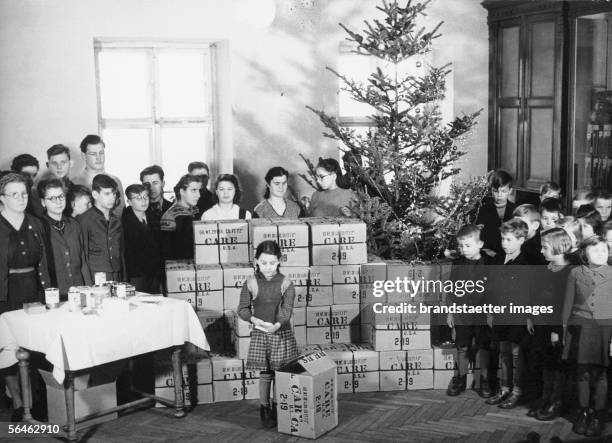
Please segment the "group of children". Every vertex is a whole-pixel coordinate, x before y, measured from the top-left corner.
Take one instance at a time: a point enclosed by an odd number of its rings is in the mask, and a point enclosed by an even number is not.
[[[608,387],[608,370],[612,348],[612,223],[611,217],[612,197],[607,191],[577,193],[573,200],[572,215],[566,214],[561,203],[561,188],[551,181],[542,186],[539,208],[531,204],[516,205],[508,199],[512,192],[512,177],[504,170],[497,170],[490,176],[491,198],[484,202],[474,224],[462,226],[456,237],[459,257],[454,259],[450,278],[456,280],[486,280],[486,289],[481,296],[471,296],[468,300],[451,295],[446,302],[514,306],[514,311],[491,315],[463,314],[448,314],[447,323],[452,330],[458,353],[458,366],[447,390],[448,395],[458,395],[466,389],[468,368],[479,353],[480,375],[477,391],[489,404],[508,409],[513,408],[532,394],[537,400],[532,403],[526,415],[544,421],[552,420],[560,415],[565,387],[570,373],[576,373],[577,394],[580,411],[573,427],[575,433],[591,437],[600,435],[603,429]],[[501,374],[498,381],[496,376],[498,360]]]

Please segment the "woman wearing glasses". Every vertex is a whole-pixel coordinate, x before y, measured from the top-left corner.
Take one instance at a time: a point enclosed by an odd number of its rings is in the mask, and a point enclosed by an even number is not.
[[[26,180],[21,174],[9,173],[0,177],[0,246],[0,314],[7,311],[21,309],[26,302],[35,302],[43,300],[42,294],[43,288],[51,286],[48,271],[43,226],[41,221],[25,213],[28,202],[28,190],[26,186]],[[12,421],[20,421],[23,414],[23,409],[17,373],[17,364],[8,368],[0,370],[13,400],[14,411]]]
[[[122,217],[124,235],[126,239],[125,246],[125,259],[128,281],[134,285],[137,291],[156,294],[160,292],[162,265],[160,245],[158,236],[153,228],[147,215],[147,211],[149,207],[149,189],[141,184],[131,184],[126,189],[126,198],[129,205],[125,207]]]
[[[339,163],[334,159],[328,158],[326,159],[320,159],[315,171],[317,183],[322,190],[314,192],[311,198],[309,212],[309,216],[340,216],[347,217],[358,216],[352,212],[356,209],[358,199],[351,189],[345,189],[341,187],[342,179],[342,172]]]
[[[67,299],[68,290],[72,286],[92,285],[91,278],[87,265],[81,230],[79,223],[71,217],[64,215],[66,204],[66,192],[63,183],[60,179],[49,179],[40,181],[37,188],[41,203],[45,211],[43,218],[44,226],[48,243],[49,260],[48,260],[52,286],[59,288],[61,300]]]

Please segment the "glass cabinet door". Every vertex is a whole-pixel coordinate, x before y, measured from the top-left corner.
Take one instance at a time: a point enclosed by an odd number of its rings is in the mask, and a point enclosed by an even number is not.
[[[581,16],[575,19],[573,39],[573,72],[572,105],[569,122],[572,126],[573,166],[573,190],[606,188],[612,191],[612,18],[612,12]]]

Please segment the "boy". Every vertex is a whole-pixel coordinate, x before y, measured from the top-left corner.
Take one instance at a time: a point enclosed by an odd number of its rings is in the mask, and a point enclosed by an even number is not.
[[[62,181],[56,178],[41,180],[38,185],[38,194],[45,213],[42,219],[47,236],[48,246],[47,251],[49,257],[48,261],[52,284],[59,289],[60,296],[65,299],[71,286],[91,285],[90,275],[87,266],[81,230],[78,222],[74,219],[63,214],[66,204],[66,194]]]
[[[47,156],[48,160],[46,164],[48,169],[41,178],[41,180],[46,180],[55,178],[60,179],[63,183],[65,190],[69,190],[73,184],[69,177],[70,171],[73,164],[71,157],[69,148],[61,144],[57,144],[50,147],[47,151]]]
[[[207,163],[195,161],[190,163],[188,166],[188,173],[199,177],[202,183],[202,187],[200,191],[200,198],[198,201],[197,205],[200,215],[215,205],[215,198],[212,192],[207,187],[210,175]]]
[[[500,408],[509,409],[516,407],[521,398],[522,393],[521,384],[525,369],[524,352],[522,348],[522,344],[527,334],[527,314],[509,312],[510,305],[523,307],[530,304],[530,281],[531,277],[529,264],[521,251],[522,246],[526,240],[529,229],[526,223],[521,219],[516,217],[504,223],[500,228],[503,253],[498,254],[495,258],[495,267],[489,270],[489,291],[485,294],[486,302],[495,305],[505,307],[505,311],[497,315],[487,314],[487,321],[492,329],[492,342],[499,347],[501,362],[501,389],[493,396],[487,400],[487,404],[493,405],[497,404]]]
[[[123,233],[121,220],[113,211],[117,197],[117,183],[109,175],[99,174],[92,179],[92,195],[95,205],[77,217],[83,235],[84,245],[91,280],[93,280],[96,272],[106,272],[106,281],[123,281],[124,272],[123,247]]]
[[[594,201],[594,206],[596,210],[600,213],[602,221],[605,222],[611,219],[612,205],[612,195],[606,191],[601,191],[596,193]]]
[[[483,249],[490,255],[494,255],[502,251],[499,229],[500,225],[505,221],[511,218],[516,205],[508,200],[512,190],[513,180],[510,174],[503,170],[499,169],[490,176],[489,181],[492,196],[485,201],[480,209],[475,225],[483,225],[481,237],[484,243]]]
[[[447,395],[452,396],[458,395],[466,389],[466,381],[469,364],[471,360],[472,339],[480,353],[481,380],[479,394],[483,398],[491,398],[491,391],[489,381],[489,333],[484,315],[472,314],[448,314],[447,319],[448,326],[455,329],[455,343],[457,347],[458,366],[447,390]],[[483,243],[480,237],[481,230],[476,226],[469,224],[462,226],[456,235],[460,257],[453,261],[450,276],[450,281],[486,281],[487,266],[494,260],[485,254],[480,254]],[[451,294],[447,300],[448,305],[456,304],[483,305],[483,295],[473,293],[461,297]]]
[[[542,233],[555,227],[557,227],[556,223],[559,219],[563,218],[561,202],[557,199],[553,198],[545,198],[541,203],[539,207],[540,218],[541,226],[541,233]]]
[[[157,165],[153,165],[143,169],[140,173],[140,181],[148,189],[149,195],[149,205],[146,212],[147,218],[152,229],[159,233],[160,229],[160,224],[161,216],[173,205],[170,201],[164,198],[164,188],[165,184],[164,177],[165,175],[163,169]]]
[[[561,188],[556,182],[550,181],[546,181],[540,188],[540,200],[541,202],[549,198],[553,198],[559,200],[561,199]]]
[[[541,252],[540,221],[540,214],[538,210],[534,205],[528,204],[522,204],[515,209],[512,216],[521,218],[528,226],[528,232],[527,237],[521,248],[521,250],[530,265],[545,265],[546,262]]]
[[[134,184],[126,187],[126,197],[129,204],[124,210],[122,217],[122,221],[125,238],[130,240],[125,245],[125,262],[128,281],[134,285],[137,291],[152,293],[160,293],[160,276],[162,272],[162,261],[158,235],[154,231],[147,215],[149,204],[149,190],[143,184]]]

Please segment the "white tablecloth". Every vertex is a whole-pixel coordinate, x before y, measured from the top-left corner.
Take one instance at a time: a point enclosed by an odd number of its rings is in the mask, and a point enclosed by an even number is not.
[[[129,312],[95,315],[70,312],[66,302],[60,308],[40,314],[27,314],[24,310],[12,311],[0,315],[0,368],[8,367],[17,362],[14,351],[19,347],[44,353],[48,361],[54,366],[53,375],[59,383],[63,383],[65,370],[75,371],[149,352],[183,344],[189,342],[204,350],[210,349],[201,325],[191,305],[181,300],[160,297],[160,304],[148,304],[137,302],[140,296],[136,296],[131,303]]]

